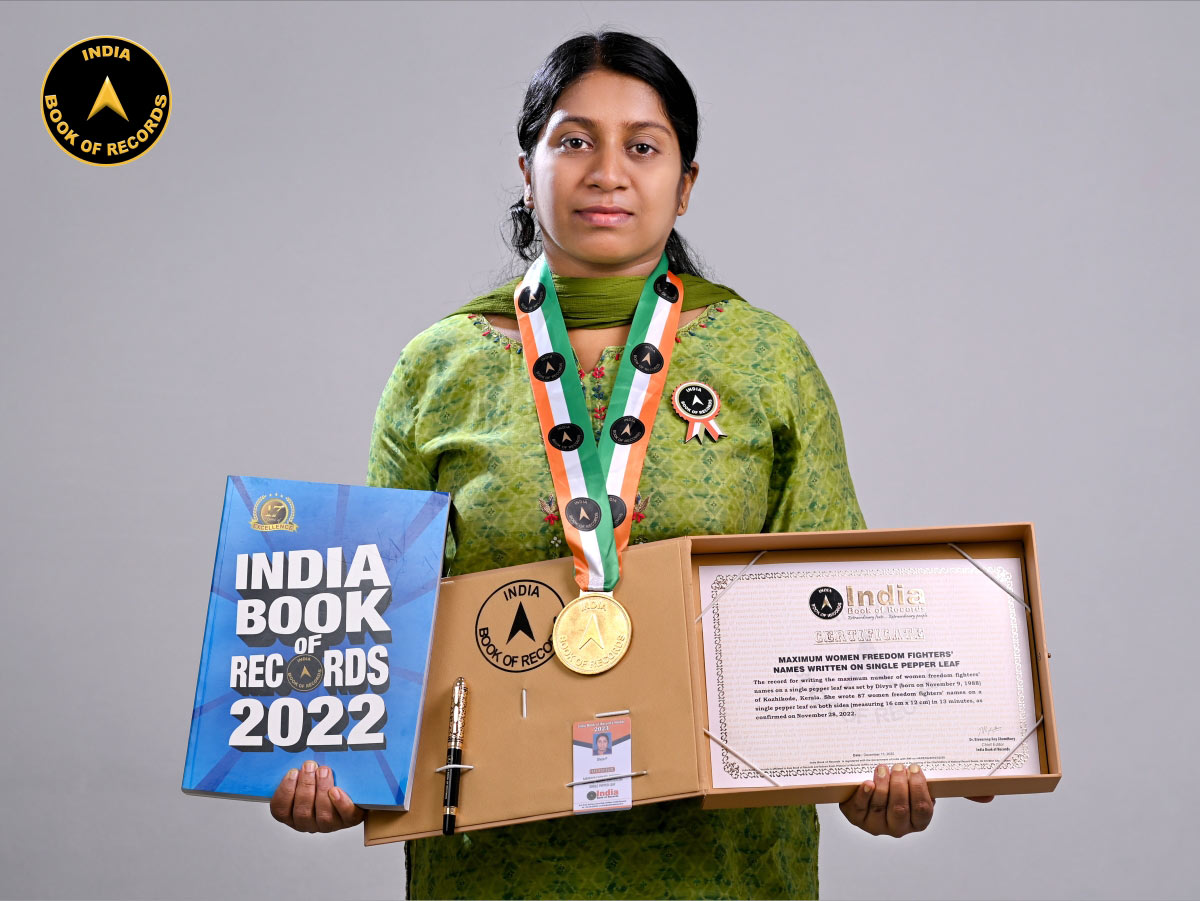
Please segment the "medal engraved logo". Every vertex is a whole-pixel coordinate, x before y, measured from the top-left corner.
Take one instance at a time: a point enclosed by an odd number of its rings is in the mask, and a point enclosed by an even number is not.
[[[601,635],[596,613],[592,613],[584,630],[582,639],[576,650],[582,651],[589,642],[596,644],[601,651],[606,649],[603,639]]]
[[[632,350],[629,358],[634,367],[643,373],[652,375],[660,371],[665,363],[663,355],[653,343],[640,343]]]
[[[542,665],[554,656],[552,633],[554,620],[565,604],[557,593],[545,583],[532,580],[516,580],[500,586],[485,600],[478,613],[475,626],[475,635],[477,647],[486,660],[498,669],[513,673],[526,672]]]
[[[590,497],[578,497],[572,499],[565,504],[564,515],[568,522],[577,529],[581,531],[594,531],[601,523],[601,510],[599,504]]]
[[[585,593],[567,605],[556,620],[553,630],[553,645],[558,658],[568,669],[583,675],[595,675],[610,669],[622,658],[629,646],[631,633],[631,622],[625,609],[610,596],[600,593]]]

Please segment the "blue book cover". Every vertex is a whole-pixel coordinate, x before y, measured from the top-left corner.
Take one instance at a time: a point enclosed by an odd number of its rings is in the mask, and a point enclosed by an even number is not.
[[[268,801],[285,772],[311,758],[332,768],[335,781],[359,806],[408,810],[449,512],[447,493],[231,476],[226,487],[182,786],[186,793]]]

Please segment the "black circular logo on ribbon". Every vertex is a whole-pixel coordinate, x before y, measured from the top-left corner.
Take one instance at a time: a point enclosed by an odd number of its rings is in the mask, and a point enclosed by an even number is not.
[[[533,366],[533,373],[536,378],[544,382],[554,381],[561,377],[566,367],[565,357],[559,353],[552,351],[538,357]]]
[[[610,428],[610,436],[615,443],[621,445],[630,445],[641,439],[645,433],[645,427],[641,420],[634,416],[627,415],[616,420]]]
[[[601,509],[598,503],[589,497],[576,497],[567,502],[564,511],[565,517],[570,524],[580,531],[592,531],[600,525],[601,519]]]
[[[821,587],[812,592],[809,602],[810,608],[815,615],[823,619],[832,619],[838,616],[842,611],[844,604],[841,594],[835,589],[831,587]]]
[[[582,445],[584,438],[583,429],[574,423],[562,423],[552,427],[547,434],[547,441],[555,448],[563,452],[576,450]]]
[[[532,292],[529,286],[524,287],[518,297],[518,306],[521,311],[527,313],[531,313],[538,309],[544,302],[546,295],[546,290],[544,285],[540,281]]]
[[[621,497],[610,494],[608,495],[612,519],[614,527],[619,526],[625,518],[627,514],[627,507]]]
[[[669,280],[665,273],[657,278],[654,283],[654,291],[662,298],[670,303],[676,303],[679,298],[678,290],[674,284]]]
[[[171,109],[170,87],[165,73],[155,58],[142,46],[125,38],[114,36],[94,36],[79,42],[66,49],[52,64],[45,77],[41,93],[41,106],[45,124],[56,143],[70,155],[91,165],[112,166],[127,163],[140,156],[153,146],[167,125]]]
[[[636,369],[646,374],[655,374],[663,368],[664,358],[662,354],[654,344],[648,343],[641,343],[634,348],[630,355],[630,361]]]

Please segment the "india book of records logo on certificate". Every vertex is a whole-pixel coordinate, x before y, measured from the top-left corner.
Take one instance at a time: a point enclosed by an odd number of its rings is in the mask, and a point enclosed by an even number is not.
[[[1003,774],[1040,774],[1037,744],[1025,739],[1036,722],[1026,607],[1007,592],[1024,599],[1021,559],[1004,557],[978,561],[996,581],[965,560],[886,560],[759,564],[744,572],[741,565],[699,566],[702,614],[709,729],[736,754],[711,742],[713,788],[770,786],[763,772],[782,787],[857,781],[868,777],[878,763],[916,763],[932,777],[985,776],[998,766]]]

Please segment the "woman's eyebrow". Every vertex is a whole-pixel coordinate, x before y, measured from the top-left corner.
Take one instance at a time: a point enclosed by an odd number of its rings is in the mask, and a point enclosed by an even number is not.
[[[627,130],[648,129],[658,129],[670,135],[670,129],[661,123],[649,120],[623,122],[621,126]],[[576,123],[594,129],[597,125],[595,120],[587,117],[575,115],[570,115],[564,117],[554,124],[555,128],[567,123]]]

